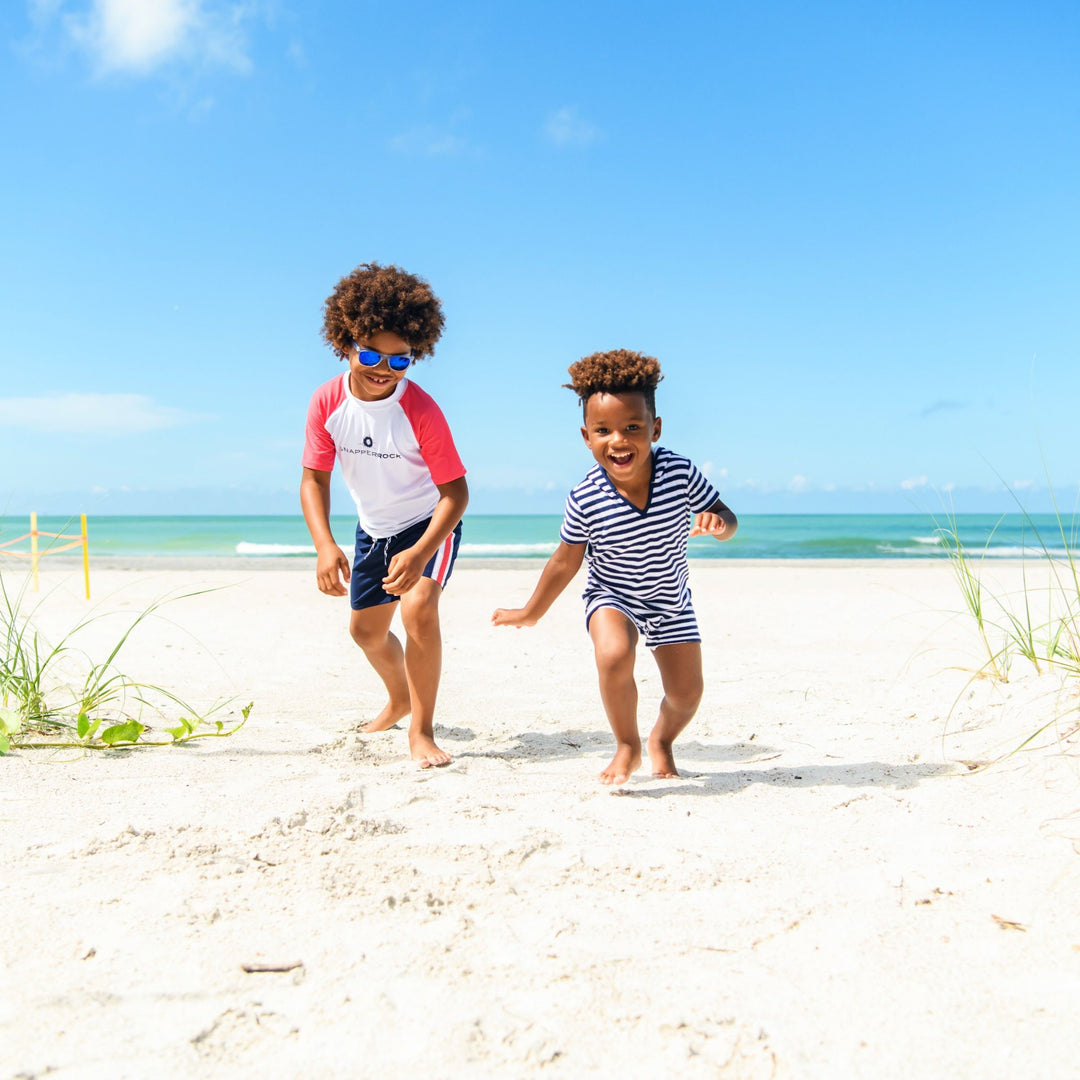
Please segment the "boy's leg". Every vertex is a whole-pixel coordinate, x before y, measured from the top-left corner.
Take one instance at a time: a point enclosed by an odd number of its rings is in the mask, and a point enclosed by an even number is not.
[[[438,607],[442,589],[436,580],[424,577],[401,598],[402,619],[406,633],[404,669],[407,678],[411,712],[409,739],[411,756],[424,768],[448,764],[452,757],[439,748],[434,741],[433,720],[441,673],[442,641]]]
[[[377,717],[362,726],[361,731],[372,732],[385,730],[410,713],[410,697],[402,647],[396,636],[389,629],[397,604],[388,603],[351,611],[350,633],[356,644],[360,646],[369,662],[386,686],[389,700]]]
[[[653,776],[672,779],[679,775],[672,753],[672,744],[696,713],[703,691],[701,648],[697,641],[657,646],[654,650],[654,656],[661,676],[664,693],[657,721],[647,741]]]
[[[608,719],[617,743],[615,755],[610,763],[599,775],[600,782],[607,785],[620,785],[626,783],[630,776],[641,765],[641,743],[637,725],[637,691],[634,675],[635,652],[638,635],[637,629],[627,616],[615,608],[599,607],[590,615],[589,632],[593,642],[601,696]]]

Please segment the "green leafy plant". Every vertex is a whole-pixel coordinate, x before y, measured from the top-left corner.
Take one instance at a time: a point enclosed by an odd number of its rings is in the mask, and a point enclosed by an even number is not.
[[[211,718],[231,703],[223,700],[201,714],[173,692],[161,686],[133,679],[117,668],[117,658],[135,630],[164,605],[213,590],[171,594],[147,605],[123,630],[104,659],[96,663],[78,648],[75,639],[93,623],[106,617],[108,613],[91,614],[74,625],[54,644],[50,645],[35,624],[37,605],[26,611],[26,583],[13,593],[0,573],[0,755],[15,749],[74,747],[89,750],[109,750],[182,744],[209,737],[227,737],[242,729],[251,712],[252,702],[241,709],[241,720],[231,724]],[[150,720],[164,721],[160,729],[168,738],[155,738]],[[175,722],[168,719],[172,713],[180,713]]]

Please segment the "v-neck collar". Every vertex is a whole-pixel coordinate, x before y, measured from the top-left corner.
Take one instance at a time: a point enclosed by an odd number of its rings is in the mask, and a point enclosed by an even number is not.
[[[603,466],[598,463],[596,467],[599,469],[602,481],[615,496],[642,517],[647,513],[651,506],[657,467],[657,448],[650,448],[650,460],[651,468],[647,500],[644,507],[639,507],[616,488]]]

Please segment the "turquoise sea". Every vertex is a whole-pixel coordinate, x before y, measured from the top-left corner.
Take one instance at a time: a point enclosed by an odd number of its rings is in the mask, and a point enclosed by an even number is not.
[[[944,553],[937,528],[946,522],[919,515],[788,515],[748,515],[740,519],[740,531],[734,540],[721,544],[706,538],[691,539],[689,549],[692,559],[819,559],[934,558]],[[301,516],[93,516],[88,519],[90,557],[234,557],[239,560],[312,555],[314,550]],[[545,558],[558,544],[559,515],[466,515],[460,556],[465,559]],[[969,550],[1000,558],[1042,554],[1042,543],[1051,551],[1063,552],[1065,545],[1057,519],[1053,515],[1004,516],[959,514],[954,520],[962,542]],[[28,517],[0,518],[0,545],[28,531]],[[343,516],[332,518],[335,535],[346,551],[351,550],[356,519]],[[38,528],[46,532],[78,534],[79,521],[41,516]],[[1073,548],[1080,519],[1065,520],[1068,545]],[[28,540],[16,545],[17,550],[28,549]]]

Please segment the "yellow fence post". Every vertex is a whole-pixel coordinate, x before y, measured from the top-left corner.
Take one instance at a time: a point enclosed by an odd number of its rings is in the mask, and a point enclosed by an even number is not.
[[[83,553],[83,563],[85,587],[86,598],[90,599],[90,584],[89,573],[87,520],[86,515],[84,512],[81,516],[81,530]]]
[[[87,519],[85,513],[80,515],[81,525],[80,535],[54,533],[40,530],[37,512],[30,512],[30,531],[14,538],[0,542],[0,556],[9,556],[31,559],[31,575],[33,592],[39,591],[39,566],[40,558],[52,554],[57,554],[82,546],[84,581],[87,600],[90,598]],[[42,552],[40,545],[40,537],[69,542],[58,546],[50,542]],[[15,544],[30,539],[30,551],[7,550]]]
[[[38,537],[37,516],[36,512],[31,512],[30,516],[31,526],[31,556],[32,578],[33,589],[36,593],[39,587],[38,572]]]

